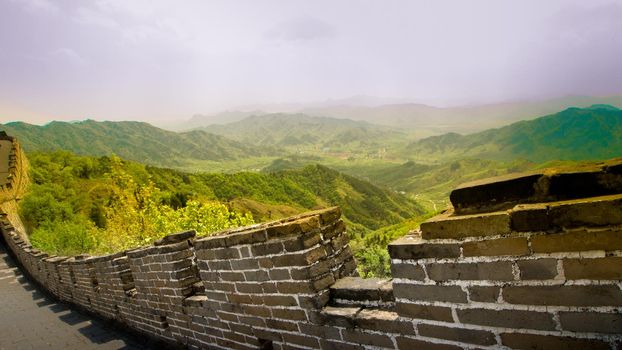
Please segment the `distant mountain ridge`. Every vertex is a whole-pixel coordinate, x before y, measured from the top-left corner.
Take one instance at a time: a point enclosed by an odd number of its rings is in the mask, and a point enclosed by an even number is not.
[[[372,149],[382,147],[398,141],[407,142],[408,138],[408,133],[390,127],[377,125],[361,121],[322,117],[315,117],[303,114],[293,114],[275,113],[250,116],[242,120],[222,125],[212,125],[202,129],[243,143],[267,147],[290,147],[315,146],[319,148],[341,149],[354,148],[363,148],[367,147]]]
[[[405,101],[364,97],[328,101],[325,103],[289,105],[258,105],[211,115],[196,115],[178,128],[185,129],[203,127],[215,124],[228,124],[253,115],[284,113],[294,114],[300,113],[312,116],[355,120],[416,131],[422,136],[431,136],[450,132],[463,133],[471,133],[499,127],[522,120],[528,120],[558,112],[570,107],[584,108],[596,104],[605,104],[622,108],[622,96],[615,95],[602,97],[594,96],[567,96],[543,100],[527,101],[514,101],[481,105],[450,107],[438,107],[417,103],[409,103]]]
[[[78,154],[97,156],[115,154],[123,158],[151,164],[170,166],[183,164],[185,160],[191,159],[208,160],[233,160],[246,157],[262,155],[255,147],[249,147],[238,142],[200,130],[178,133],[161,129],[144,122],[99,122],[91,120],[77,122],[54,122],[41,126],[33,125],[21,122],[11,122],[0,126],[0,130],[4,130],[9,134],[18,138],[23,148],[27,151],[50,151],[62,149],[74,152]]]
[[[447,160],[469,158],[476,158],[498,160],[526,159],[535,162],[543,162],[553,160],[591,160],[618,157],[622,155],[622,111],[614,106],[606,105],[594,105],[587,108],[569,108],[560,112],[532,120],[519,122],[496,129],[492,129],[469,135],[463,135],[452,133],[431,137],[414,142],[407,146],[404,154],[411,159],[419,160],[426,159],[440,159]]]

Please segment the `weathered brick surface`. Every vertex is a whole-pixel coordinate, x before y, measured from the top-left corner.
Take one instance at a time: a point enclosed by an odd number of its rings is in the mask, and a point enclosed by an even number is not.
[[[611,195],[607,196],[563,202],[557,203],[549,206],[549,217],[552,225],[559,227],[594,226],[617,225],[622,224],[622,195]]]
[[[513,231],[523,232],[530,231],[543,231],[549,229],[550,227],[548,212],[548,206],[545,204],[519,204],[512,209],[511,216],[511,227]]]
[[[501,288],[496,286],[470,286],[469,291],[470,301],[485,302],[493,303],[498,301]]]
[[[604,333],[617,334],[622,334],[622,314],[618,312],[603,313],[595,312],[560,312],[559,316],[562,328],[565,330],[580,332]]]
[[[563,266],[565,273],[565,277],[568,279],[586,279],[609,280],[622,280],[622,257],[604,257],[606,258],[584,259],[568,259],[563,261]]]
[[[521,260],[517,261],[518,266],[520,270],[520,278],[524,280],[541,280],[554,279],[558,275],[557,266],[557,259],[543,258],[545,259],[525,260]]]
[[[428,301],[440,301],[458,303],[466,303],[467,301],[466,293],[458,286],[430,285],[407,284],[399,283],[393,283],[393,291],[396,299],[401,298],[413,300]]]
[[[398,349],[403,350],[419,349],[440,350],[459,350],[463,348],[455,345],[435,343],[430,342],[409,337],[400,337],[402,336],[396,338]]]
[[[549,336],[532,334],[514,333],[503,333],[501,337],[503,345],[507,346],[513,349],[528,349],[541,350],[556,349],[581,350],[588,349],[592,350],[605,349],[610,349],[610,345],[600,340],[586,339],[580,339],[568,337]]]
[[[391,280],[375,278],[364,279],[356,277],[347,277],[339,280],[330,287],[331,295],[332,299],[345,299],[353,301],[393,301],[393,292]]]
[[[480,309],[458,309],[457,313],[459,320],[464,323],[488,326],[497,327],[524,329],[551,330],[555,330],[555,323],[553,319],[553,315],[549,313],[541,312],[518,310],[502,310]]]
[[[430,279],[439,281],[454,280],[497,280],[506,281],[513,280],[512,266],[511,262],[505,261],[500,262],[480,263],[437,263],[425,265]]]
[[[402,320],[397,313],[383,310],[371,309],[363,309],[355,315],[355,326],[357,327],[374,331],[381,331],[399,334],[410,334],[414,335],[415,333],[413,322],[409,320]]]
[[[391,258],[396,259],[411,259],[434,258],[454,258],[460,256],[460,245],[453,243],[429,243],[419,237],[408,235],[410,236],[405,236],[389,244],[388,248]]]
[[[450,199],[453,205],[457,210],[466,212],[486,210],[500,206],[503,207],[506,203],[510,204],[523,201],[527,198],[532,198],[541,195],[539,189],[538,183],[544,175],[541,173],[524,173],[520,174],[513,174],[495,178],[480,180],[459,185],[451,194]]]
[[[392,277],[397,278],[403,278],[416,280],[420,280],[420,281],[425,279],[425,273],[421,266],[407,263],[395,263],[391,265],[391,271]]]
[[[440,215],[421,224],[422,238],[427,239],[459,238],[477,236],[485,236],[505,234],[510,232],[510,215],[506,212],[489,213],[469,215],[451,216],[444,214]]]
[[[502,292],[504,300],[513,304],[540,305],[556,305],[579,306],[622,306],[622,292],[617,285],[592,285],[586,286],[574,285],[568,286],[510,286],[504,287]]]
[[[419,324],[417,327],[419,334],[423,336],[449,340],[478,345],[491,345],[496,344],[495,334],[487,331],[455,328],[426,324]]]
[[[470,242],[464,243],[462,246],[464,257],[489,256],[503,256],[507,255],[514,256],[520,256],[529,254],[529,249],[527,239],[523,237],[513,237],[509,238],[504,238],[487,240]]]
[[[388,348],[394,348],[392,339],[386,335],[375,333],[362,331],[358,330],[344,329],[342,332],[342,336],[345,341],[357,344]]]
[[[576,252],[581,251],[601,250],[605,251],[622,250],[622,229],[618,227],[606,228],[599,230],[592,230],[580,229],[570,233],[556,234],[538,235],[531,237],[531,246],[535,254],[536,253]]]
[[[396,310],[399,315],[405,317],[417,319],[422,319],[438,321],[449,322],[453,322],[452,310],[448,307],[429,305],[425,305],[409,303],[397,302],[396,305]]]

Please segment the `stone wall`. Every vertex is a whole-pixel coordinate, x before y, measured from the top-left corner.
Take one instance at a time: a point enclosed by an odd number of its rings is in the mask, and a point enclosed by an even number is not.
[[[432,341],[443,338],[446,348],[459,348],[471,344],[479,346],[503,346],[520,349],[600,349],[619,348],[622,335],[622,195],[618,194],[559,201],[561,194],[546,196],[551,201],[534,204],[516,204],[512,209],[478,214],[457,214],[449,212],[423,223],[419,235],[404,237],[390,244],[389,251],[392,258],[393,286],[397,315],[417,319],[417,337],[401,339],[402,344],[418,344],[423,337]],[[542,176],[531,176],[478,183],[471,191],[485,191],[486,202],[479,202],[472,196],[463,197],[471,203],[453,203],[456,208],[481,208],[493,198],[506,196],[490,188],[512,188],[514,183],[532,182],[527,188],[537,188]],[[609,192],[621,191],[620,174],[605,166],[588,172],[557,174],[553,177],[575,177],[584,179],[583,186],[588,187],[590,175],[593,179],[606,177],[612,179]],[[497,206],[502,201],[491,201]]]
[[[28,162],[17,140],[7,135],[3,132],[0,132],[0,148],[4,148],[0,155],[0,212],[6,213],[11,222],[18,230],[21,234],[25,231],[18,213],[18,208],[17,201],[23,196],[27,189],[29,184],[28,169]],[[28,241],[28,237],[25,234],[22,238]],[[8,155],[6,151],[10,147]]]
[[[160,340],[192,348],[223,349],[508,349],[621,349],[622,340],[622,195],[614,194],[621,175],[608,168],[598,168],[612,184],[605,195],[560,201],[559,196],[547,195],[536,201],[520,201],[500,210],[491,186],[498,188],[512,187],[512,182],[541,184],[541,177],[531,175],[474,185],[469,191],[489,190],[479,201],[468,195],[465,201],[451,197],[460,213],[447,212],[422,224],[421,230],[391,243],[389,249],[393,279],[358,279],[345,227],[338,208],[325,209],[273,222],[227,231],[198,239],[193,231],[172,234],[150,246],[105,256],[54,257],[29,246],[5,214],[0,227],[5,241],[29,275],[58,298]]]
[[[78,305],[105,318],[116,320],[142,332],[170,342],[183,344],[190,347],[252,349],[284,346],[290,344],[319,348],[321,337],[309,335],[308,328],[321,323],[321,310],[329,301],[329,288],[337,279],[352,275],[356,268],[338,207],[304,214],[280,221],[223,232],[215,236],[196,238],[194,230],[168,236],[152,246],[101,257],[78,256],[74,257],[51,256],[32,247],[21,239],[7,220],[3,220],[2,232],[7,245],[30,275],[59,299]]]

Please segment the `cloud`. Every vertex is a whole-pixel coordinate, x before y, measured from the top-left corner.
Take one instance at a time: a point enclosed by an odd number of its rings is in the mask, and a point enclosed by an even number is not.
[[[285,21],[280,23],[266,31],[265,36],[266,37],[273,40],[284,41],[302,42],[315,40],[334,37],[336,34],[335,28],[330,24],[316,18],[310,17],[301,17]]]
[[[53,2],[49,0],[12,0],[12,2],[20,5],[26,10],[30,12],[40,12],[55,13],[59,11],[58,6]]]
[[[87,64],[87,61],[74,50],[70,48],[63,47],[52,51],[47,55],[50,59],[76,66],[83,66]]]
[[[96,11],[89,8],[83,7],[79,7],[76,11],[74,19],[79,23],[87,25],[97,26],[107,28],[115,28],[119,27],[119,23],[109,16],[99,11]]]
[[[618,93],[622,90],[622,34],[622,23],[619,19],[622,15],[622,6],[615,4],[583,6],[561,10],[548,19],[550,26],[543,31],[540,41],[523,50],[523,59],[518,73],[524,77],[512,77],[511,82],[522,82],[537,94],[553,95],[572,94],[596,95]]]

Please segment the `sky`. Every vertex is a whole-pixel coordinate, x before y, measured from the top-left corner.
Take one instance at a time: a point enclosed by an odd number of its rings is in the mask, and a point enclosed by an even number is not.
[[[78,119],[163,121],[188,119],[195,113],[207,114],[252,105],[322,101],[361,95],[444,106],[549,98],[567,95],[622,95],[622,2],[613,0],[491,0],[451,1],[395,0],[385,1],[347,0],[280,1],[138,0],[0,0],[0,122],[19,120],[34,123]]]

